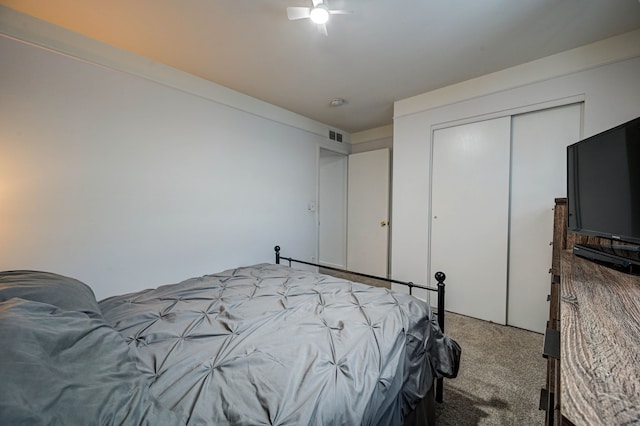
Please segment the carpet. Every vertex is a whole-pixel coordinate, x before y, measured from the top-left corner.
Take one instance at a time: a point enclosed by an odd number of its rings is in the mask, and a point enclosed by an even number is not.
[[[544,424],[544,412],[538,409],[540,390],[545,385],[546,369],[546,360],[542,357],[543,335],[509,326],[504,326],[452,313],[446,312],[445,331],[461,345],[462,351],[460,370],[457,379],[444,379],[444,402],[436,405],[436,425],[495,425],[524,426]]]

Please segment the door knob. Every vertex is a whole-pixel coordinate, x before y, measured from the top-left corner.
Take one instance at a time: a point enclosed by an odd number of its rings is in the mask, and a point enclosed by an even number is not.
[[[381,221],[380,224],[381,227],[384,227],[388,225],[388,222],[386,221]]]

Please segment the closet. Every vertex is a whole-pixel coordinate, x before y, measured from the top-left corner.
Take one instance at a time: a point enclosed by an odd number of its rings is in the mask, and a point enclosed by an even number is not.
[[[481,120],[433,130],[432,149],[430,252],[430,275],[439,270],[447,272],[447,310],[501,324],[506,324],[543,333],[548,310],[547,299],[553,228],[553,204],[549,201],[566,192],[566,146],[580,139],[582,104],[572,104],[554,108]]]

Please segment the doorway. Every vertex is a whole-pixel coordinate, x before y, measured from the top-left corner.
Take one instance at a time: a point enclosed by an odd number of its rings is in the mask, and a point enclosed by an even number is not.
[[[347,185],[348,155],[320,148],[319,157],[318,220],[318,263],[322,265],[342,269],[347,268]]]
[[[319,159],[318,220],[318,258],[321,265],[384,277],[388,277],[389,216],[390,188],[390,149],[382,149],[347,155],[320,148]]]

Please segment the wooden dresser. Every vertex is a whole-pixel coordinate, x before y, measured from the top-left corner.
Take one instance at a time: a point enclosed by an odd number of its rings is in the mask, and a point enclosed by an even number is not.
[[[560,294],[559,303],[559,317],[556,322],[553,316],[558,293],[554,293],[554,267],[552,267],[552,285],[549,329],[559,325],[559,351],[556,358],[549,356],[547,392],[552,396],[547,401],[551,405],[547,411],[547,424],[603,425],[640,424],[640,276],[628,275],[573,255],[570,250],[575,242],[585,242],[583,237],[571,233],[567,234],[564,230],[564,241],[556,242],[554,237],[554,266],[558,266]],[[562,204],[563,200],[556,200],[556,215],[566,215],[566,205]],[[550,346],[554,336],[553,332],[545,338],[545,353]],[[589,238],[589,242],[599,242]]]
[[[567,247],[566,206],[566,199],[559,198],[555,200],[554,217],[552,263],[550,271],[551,277],[549,298],[549,318],[546,329],[544,342],[543,355],[547,360],[547,373],[545,387],[541,394],[540,409],[546,410],[545,425],[561,425],[560,400],[560,299],[561,254]]]

